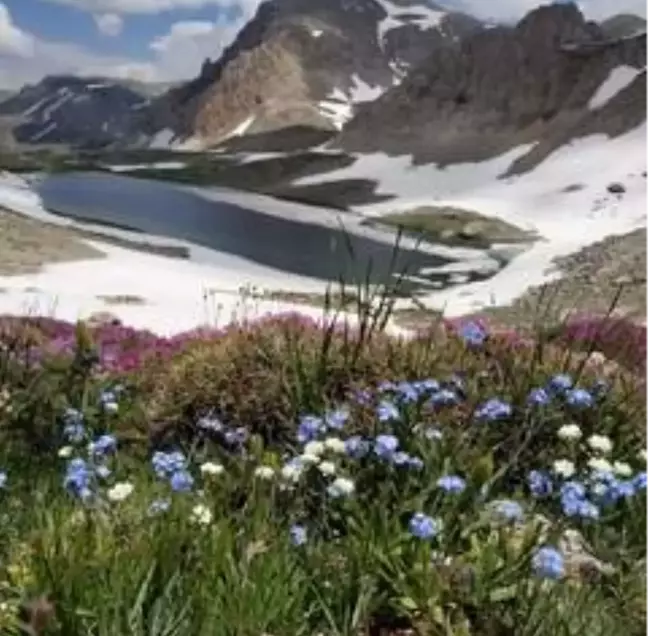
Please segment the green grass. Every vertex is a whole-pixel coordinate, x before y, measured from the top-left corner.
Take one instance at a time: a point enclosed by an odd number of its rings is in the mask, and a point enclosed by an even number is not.
[[[18,617],[36,633],[66,636],[210,636],[416,634],[471,636],[639,635],[645,632],[646,499],[638,476],[645,474],[645,405],[642,378],[620,370],[604,377],[588,360],[590,352],[549,344],[540,333],[532,340],[493,335],[475,344],[441,324],[414,340],[396,340],[382,334],[383,317],[359,302],[364,311],[357,331],[340,325],[323,328],[297,318],[273,319],[187,340],[172,356],[158,352],[131,372],[107,372],[96,365],[90,332],[80,326],[72,355],[26,355],[56,335],[38,324],[4,332],[0,361],[0,451],[8,482],[0,491],[0,634],[18,633]],[[575,475],[600,513],[598,520],[570,513],[558,493],[563,483],[553,465],[559,458],[573,462]],[[564,567],[555,581],[538,573],[535,558],[545,544],[561,551]],[[62,484],[74,458],[83,459],[92,472],[75,472],[73,483],[86,481],[91,497],[84,503]],[[596,490],[591,459],[606,460],[630,471]],[[569,404],[580,395],[547,387],[563,373],[593,398],[589,405]],[[156,475],[150,459],[155,451],[183,453],[167,476]],[[531,470],[546,471],[555,489],[545,497],[532,494],[528,481]],[[105,434],[116,436],[116,452],[90,453],[87,444]],[[420,512],[434,521],[435,535],[422,539],[411,521]],[[405,456],[378,457],[384,435],[394,435]],[[462,492],[445,492],[437,480],[452,474],[466,481]],[[521,517],[506,521],[497,511],[502,499],[520,505]],[[479,416],[484,404],[495,398],[507,405],[497,418]],[[528,404],[531,391],[542,386],[550,392],[545,406]],[[342,449],[358,437],[367,442],[367,453],[359,457]],[[592,449],[591,435],[608,438],[611,449]],[[569,424],[582,438],[564,440],[559,431]],[[192,476],[184,492],[177,491],[183,470]],[[322,444],[305,446],[302,436],[310,431]],[[151,503],[168,501],[168,510],[152,514]],[[66,424],[78,424],[79,440],[71,440]],[[27,602],[45,597],[39,612]],[[308,415],[321,419],[314,433]],[[627,497],[614,495],[624,483]],[[101,465],[111,474],[93,472]]]

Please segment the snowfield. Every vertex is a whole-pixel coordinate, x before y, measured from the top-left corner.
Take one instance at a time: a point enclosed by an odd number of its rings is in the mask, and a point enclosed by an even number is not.
[[[492,254],[479,250],[426,245],[424,250],[458,260],[443,266],[444,271],[453,273],[456,286],[429,294],[424,300],[428,308],[443,309],[449,317],[470,313],[489,306],[509,304],[528,288],[558,278],[552,259],[575,252],[610,235],[622,234],[646,225],[646,124],[615,139],[600,135],[580,139],[556,151],[530,173],[505,179],[498,178],[516,158],[530,150],[527,145],[485,162],[439,168],[435,165],[413,167],[409,157],[361,156],[348,168],[302,179],[299,183],[318,183],[346,178],[376,179],[378,192],[394,195],[394,199],[377,205],[363,206],[343,217],[346,230],[393,243],[393,233],[359,225],[364,217],[426,205],[450,206],[472,210],[539,233],[544,238],[486,281],[462,285],[467,271],[494,269]],[[128,250],[97,241],[88,242],[107,255],[103,259],[48,265],[39,273],[26,276],[0,277],[0,313],[25,314],[42,313],[73,321],[99,311],[109,311],[134,327],[145,327],[162,334],[172,334],[205,324],[220,325],[240,317],[252,318],[261,314],[295,310],[320,318],[322,310],[278,301],[241,301],[241,287],[309,293],[323,292],[323,282],[277,271],[237,257],[166,238],[145,236],[145,240],[154,244],[187,246],[192,257],[187,261]],[[341,216],[336,212],[219,188],[205,189],[187,188],[200,196],[237,204],[263,213],[331,227],[340,225]],[[15,175],[0,176],[0,205],[38,219],[65,225],[74,223],[48,213],[27,182]],[[85,224],[73,224],[141,242],[142,235]],[[142,299],[140,304],[108,304],[100,297],[128,295]],[[612,195],[606,187],[614,182],[623,184],[624,192]]]
[[[392,157],[382,154],[360,155],[354,164],[346,168],[297,180],[294,185],[322,183],[346,179],[368,179],[378,181],[376,193],[393,195],[393,199],[382,203],[355,207],[356,211],[371,216],[428,205],[458,207],[499,218],[521,228],[536,232],[544,238],[487,281],[458,286],[431,295],[425,300],[431,308],[444,309],[448,315],[460,315],[495,305],[505,305],[522,295],[527,288],[554,280],[560,275],[551,264],[555,258],[573,253],[608,236],[623,234],[646,225],[646,123],[616,138],[598,135],[578,139],[556,151],[529,173],[504,179],[498,179],[515,159],[527,153],[532,146],[522,146],[494,159],[478,163],[454,165],[441,169],[435,164],[413,166],[410,156]],[[606,187],[613,182],[623,183],[625,193],[610,194]]]

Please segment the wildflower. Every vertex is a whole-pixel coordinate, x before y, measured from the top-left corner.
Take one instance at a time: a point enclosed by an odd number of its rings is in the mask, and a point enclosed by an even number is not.
[[[375,441],[374,451],[378,457],[385,459],[390,459],[399,446],[399,441],[394,435],[378,435]]]
[[[449,389],[440,389],[440,390],[432,394],[429,400],[432,406],[448,406],[456,404],[459,400],[457,393]]]
[[[282,467],[281,472],[282,477],[288,481],[297,482],[299,479],[303,471],[303,463],[297,457]]]
[[[517,502],[510,500],[502,500],[493,502],[493,511],[496,516],[509,523],[514,523],[522,521],[524,517],[524,512],[522,506]]]
[[[396,390],[396,386],[393,382],[389,381],[383,381],[377,387],[379,392],[384,393]]]
[[[440,530],[440,525],[439,521],[423,513],[419,512],[412,516],[408,525],[410,534],[420,539],[430,539],[436,537]]]
[[[173,491],[178,492],[187,492],[192,489],[194,482],[192,475],[187,470],[179,470],[171,475],[170,480],[170,485]]]
[[[464,491],[466,487],[466,483],[464,479],[455,475],[446,475],[437,480],[436,486],[448,493],[458,494]]]
[[[425,429],[424,435],[428,440],[435,441],[440,440],[444,437],[442,432],[439,428],[432,427]]]
[[[165,512],[170,508],[171,502],[167,499],[158,499],[153,501],[150,505],[148,509],[148,513],[151,517]]]
[[[577,424],[568,424],[560,427],[558,430],[557,434],[560,439],[567,441],[574,441],[580,439],[582,436],[582,432],[580,428]]]
[[[587,463],[590,469],[597,472],[602,473],[613,473],[613,466],[607,459],[594,457],[589,459]]]
[[[90,493],[90,487],[92,479],[92,472],[86,461],[80,458],[76,458],[69,461],[63,483],[66,490],[72,494],[84,499],[88,497]]]
[[[244,444],[247,440],[249,435],[247,430],[243,427],[238,427],[235,429],[226,431],[224,436],[225,440],[228,444],[235,445],[240,445]]]
[[[166,452],[158,451],[153,454],[151,461],[154,470],[157,476],[161,478],[165,478],[170,477],[174,472],[185,470],[187,463],[186,457],[179,451]]]
[[[564,478],[568,478],[574,475],[576,471],[576,467],[572,461],[565,459],[559,459],[553,462],[553,471],[558,475]]]
[[[269,480],[273,478],[275,473],[273,468],[268,466],[260,466],[255,469],[254,473],[255,477],[256,477],[262,480]]]
[[[581,499],[585,497],[586,493],[585,487],[582,483],[578,481],[573,480],[564,483],[561,487],[560,494],[562,498],[572,498]]]
[[[107,466],[102,464],[102,465],[97,466],[95,469],[95,473],[98,477],[102,479],[106,479],[111,475],[111,471]]]
[[[64,446],[59,449],[58,454],[57,452],[59,458],[65,459],[70,458],[74,451],[73,447],[68,445],[69,446]]]
[[[386,422],[392,420],[396,420],[400,419],[400,413],[398,409],[391,401],[384,400],[379,403],[376,410],[376,414],[380,422]]]
[[[324,454],[325,450],[325,447],[323,443],[319,441],[309,441],[304,447],[303,452],[307,455],[311,455],[317,457]]]
[[[357,403],[361,405],[366,406],[370,405],[373,399],[373,396],[371,392],[367,390],[357,390],[353,395],[353,397]]]
[[[296,546],[301,546],[305,544],[307,540],[307,531],[305,527],[299,524],[295,524],[291,526],[290,531],[291,542]]]
[[[632,467],[628,463],[620,461],[615,461],[612,466],[613,472],[618,475],[625,477],[631,476],[633,472]]]
[[[410,456],[409,463],[408,461],[408,466],[414,470],[421,470],[423,469],[425,465],[423,460],[419,457],[414,456]]]
[[[85,434],[85,428],[82,423],[78,422],[69,422],[64,426],[63,433],[64,437],[71,443],[78,443],[84,440]]]
[[[322,420],[317,417],[308,415],[302,417],[299,424],[297,434],[297,438],[300,443],[305,443],[314,440],[323,429],[324,427]]]
[[[2,471],[0,471],[0,489],[5,488],[7,483],[8,479],[6,472]]]
[[[324,461],[319,464],[318,468],[323,475],[329,476],[334,475],[336,471],[336,467],[334,463],[329,461]]]
[[[588,408],[592,406],[594,402],[594,399],[590,392],[584,389],[577,389],[568,390],[566,396],[566,401],[568,405],[577,408]]]
[[[346,449],[345,442],[339,438],[334,437],[330,437],[324,440],[324,447],[332,452],[338,454],[343,454]]]
[[[512,409],[511,405],[501,400],[495,398],[489,400],[477,409],[475,415],[478,420],[483,420],[492,422],[510,417],[512,413]]]
[[[116,413],[119,409],[116,394],[112,391],[105,391],[100,394],[99,399],[104,412],[109,413]]]
[[[119,482],[107,491],[107,496],[110,501],[115,502],[119,502],[123,501],[131,495],[134,490],[134,486],[128,482]]]
[[[397,391],[399,392],[399,396],[402,401],[406,403],[412,403],[418,401],[419,395],[417,390],[414,385],[408,382],[400,382],[397,386]]]
[[[488,335],[485,329],[477,323],[473,322],[469,322],[462,327],[460,331],[460,335],[466,344],[473,346],[481,346],[487,339]]]
[[[408,453],[402,451],[398,451],[393,454],[391,458],[391,462],[396,466],[403,466],[409,463],[410,457]]]
[[[199,418],[196,425],[199,429],[209,432],[221,432],[224,430],[224,426],[222,422],[217,418],[212,416],[208,416]]]
[[[646,449],[642,449],[638,454],[638,459],[645,463],[648,461],[648,454]]]
[[[533,470],[528,475],[527,479],[529,488],[532,494],[536,497],[545,497],[549,495],[553,492],[553,485],[551,480],[547,474],[537,470]]]
[[[206,505],[202,504],[196,504],[192,509],[190,519],[194,523],[201,525],[208,525],[212,522],[213,518],[213,513]]]
[[[532,567],[537,577],[555,580],[561,579],[564,574],[565,570],[565,562],[562,553],[555,548],[550,546],[544,546],[536,551],[532,559]]]
[[[225,469],[221,464],[217,464],[213,462],[204,462],[200,467],[200,471],[202,475],[209,476],[215,476],[219,475],[223,473]]]
[[[331,483],[327,489],[329,496],[336,498],[350,496],[355,491],[355,485],[352,480],[342,477],[338,477]]]
[[[587,441],[589,446],[593,450],[598,451],[604,454],[609,452],[613,449],[613,445],[609,437],[602,435],[596,435],[596,434],[589,437]]]
[[[645,490],[647,483],[647,477],[646,472],[641,472],[636,475],[632,481],[633,486],[639,490]]]
[[[345,451],[348,456],[358,459],[365,456],[370,451],[370,445],[368,441],[359,436],[352,436],[345,441]]]
[[[110,434],[105,434],[89,444],[89,453],[96,455],[106,455],[115,451],[117,447],[117,440],[115,436]]]
[[[550,401],[550,396],[548,392],[543,388],[533,388],[530,392],[527,398],[527,404],[534,406],[543,406],[547,405]]]
[[[560,392],[568,390],[573,387],[573,380],[570,375],[564,374],[558,374],[551,378],[549,382],[549,388],[556,392]]]
[[[305,453],[301,454],[298,458],[303,465],[317,465],[322,459],[320,456],[305,452]]]

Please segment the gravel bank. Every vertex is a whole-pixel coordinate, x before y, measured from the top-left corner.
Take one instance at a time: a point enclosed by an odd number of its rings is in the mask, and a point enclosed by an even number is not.
[[[0,276],[29,274],[37,271],[45,264],[99,258],[103,258],[103,253],[95,249],[79,238],[73,231],[36,221],[19,214],[0,208]]]

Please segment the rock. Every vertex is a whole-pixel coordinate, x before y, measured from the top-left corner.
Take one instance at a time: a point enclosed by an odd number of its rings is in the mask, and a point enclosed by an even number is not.
[[[473,239],[478,237],[484,234],[486,228],[484,223],[480,221],[472,221],[465,224],[458,233],[459,236],[466,239]]]
[[[608,192],[615,194],[620,194],[625,192],[626,190],[625,186],[622,183],[616,182],[612,183],[610,183],[607,187]]]
[[[605,576],[613,575],[616,569],[610,564],[602,561],[593,555],[590,546],[588,546],[583,537],[577,530],[567,528],[564,532],[558,543],[558,547],[565,557],[566,571],[567,577],[578,580],[585,580],[590,581]]]

